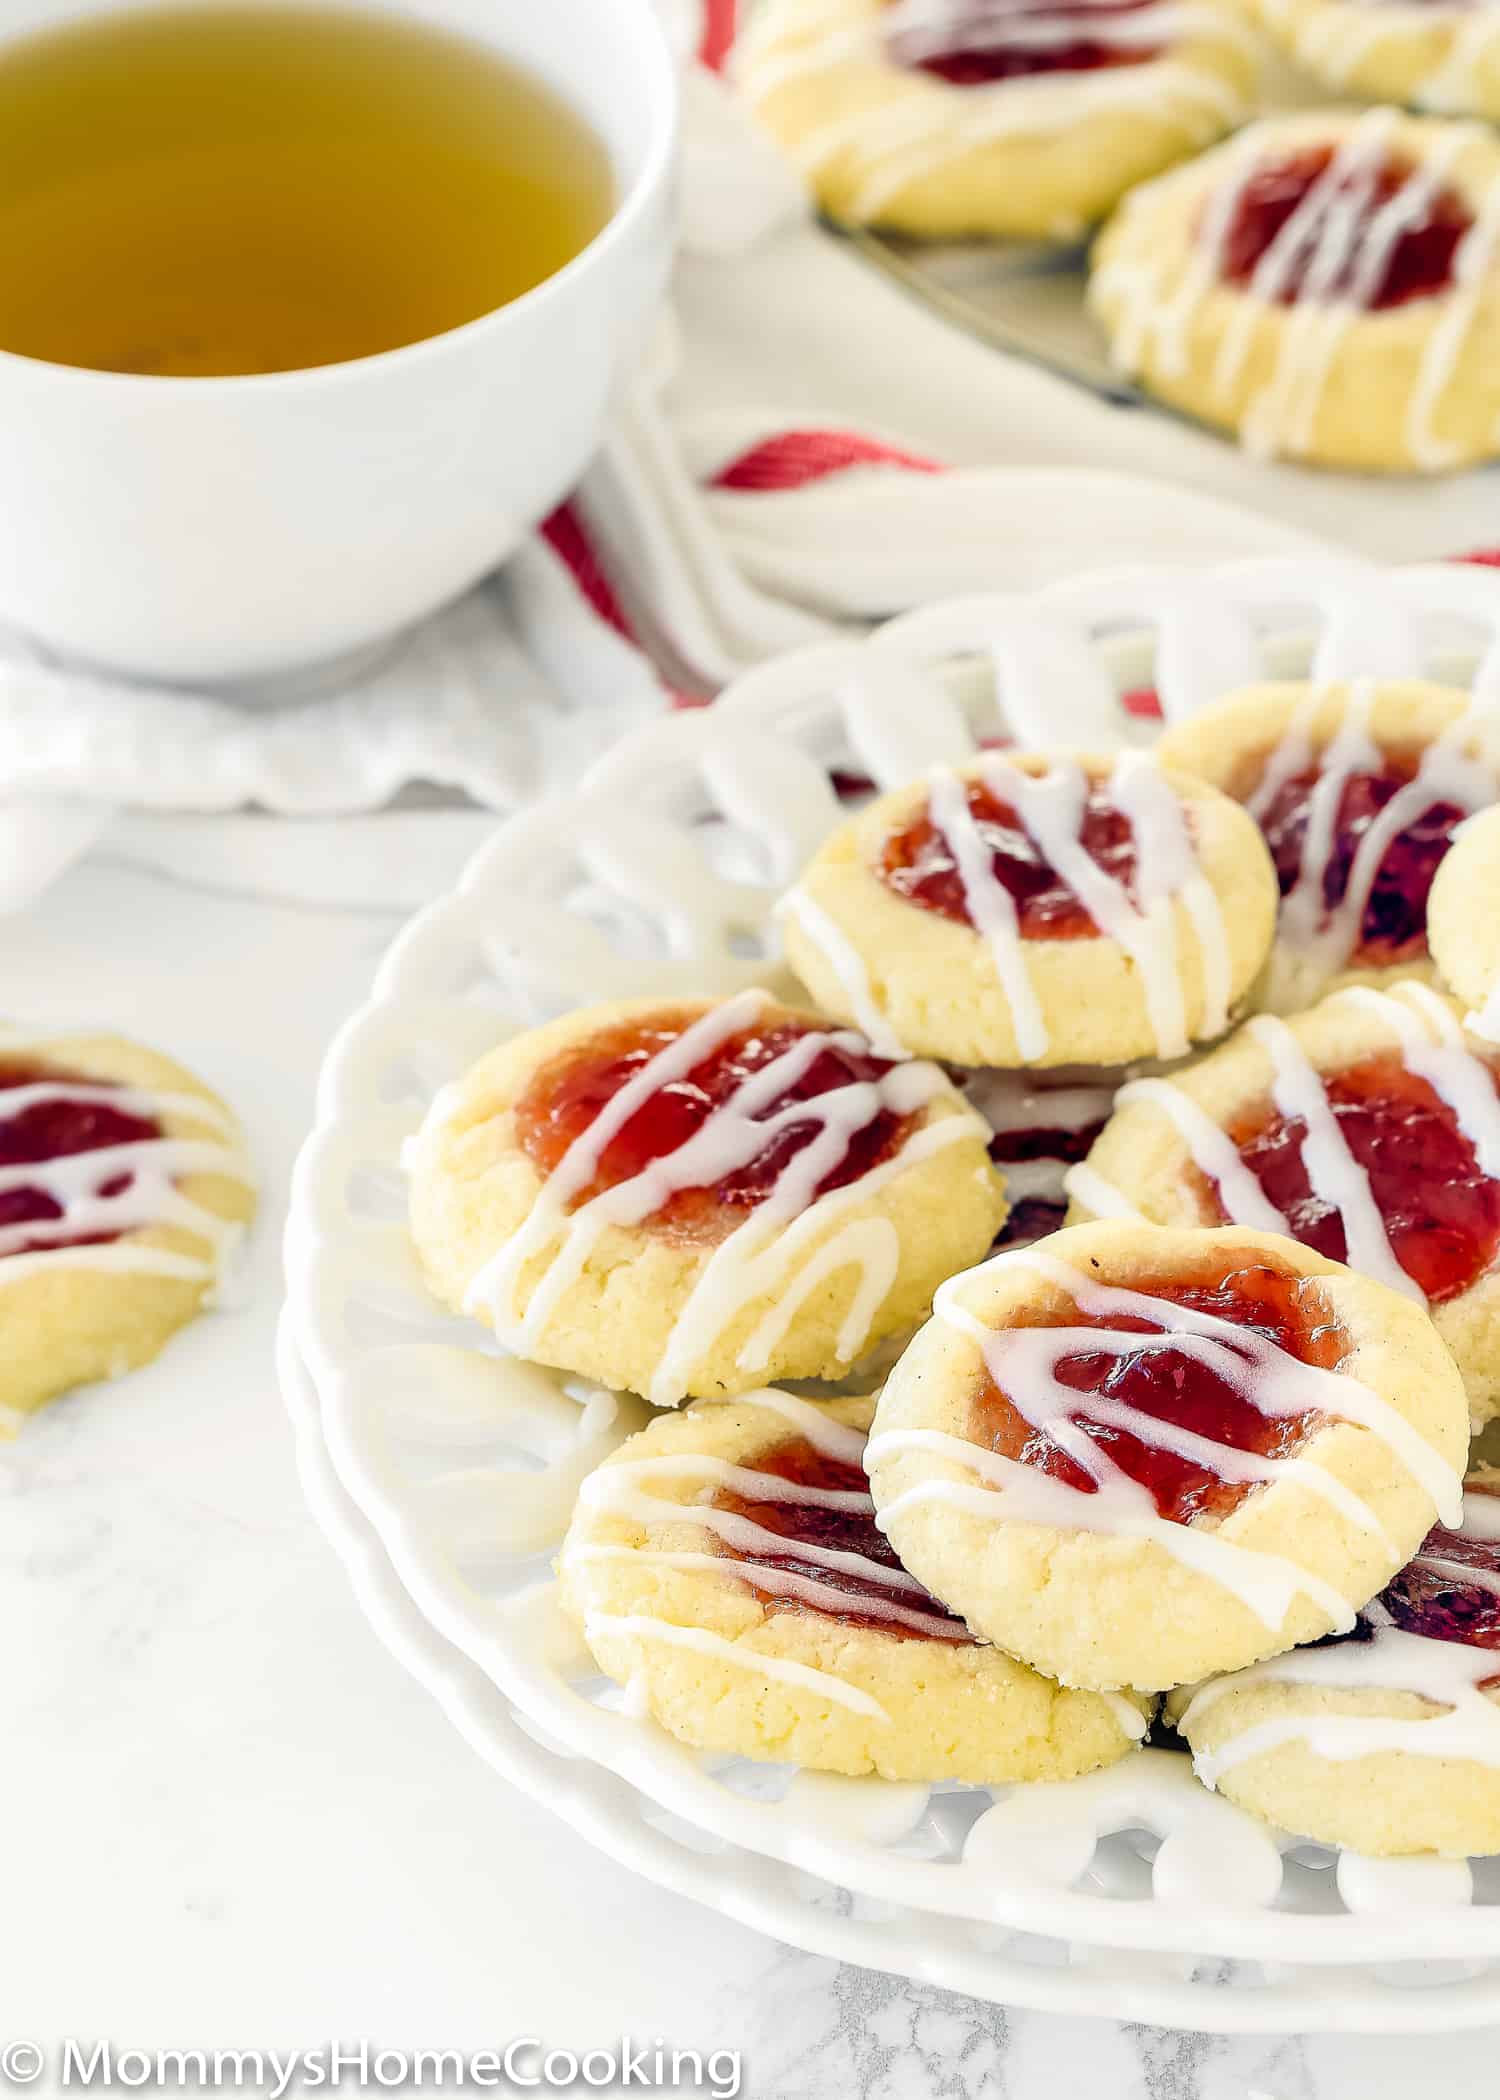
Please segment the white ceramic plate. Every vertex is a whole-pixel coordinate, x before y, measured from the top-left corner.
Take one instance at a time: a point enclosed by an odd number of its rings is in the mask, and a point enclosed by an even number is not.
[[[500,1355],[479,1329],[442,1313],[420,1283],[405,1231],[400,1152],[435,1090],[493,1042],[543,1014],[602,997],[726,989],[777,974],[770,902],[840,813],[829,770],[891,785],[1003,728],[1027,741],[1114,742],[1152,726],[1121,706],[1121,690],[1151,684],[1171,717],[1271,668],[1395,676],[1438,670],[1500,695],[1500,576],[1478,570],[1255,564],[1189,576],[1145,569],[1082,580],[1026,600],[970,597],[904,617],[870,639],[800,652],[749,675],[710,712],[667,720],[617,747],[571,795],[512,821],[479,856],[459,890],[416,920],[382,966],[372,1001],[340,1034],[323,1075],[318,1126],[300,1161],[288,1240],[290,1316],[342,1487],[376,1538],[435,1654],[464,1656],[500,1696],[464,1725],[504,1765],[518,1725],[569,1762],[571,1817],[622,1857],[640,1852],[640,1817],[716,1862],[712,1899],[801,1944],[800,1890],[867,1933],[848,1956],[1016,2002],[1126,2009],[1100,1975],[1066,1991],[1057,1962],[1110,1947],[1153,2002],[1132,2015],[1201,2026],[1444,2026],[1500,2016],[1500,1864],[1375,1863],[1276,1842],[1258,1825],[1196,1786],[1180,1756],[1154,1752],[1069,1786],[988,1791],[852,1782],[694,1755],[620,1707],[555,1604],[549,1566],[582,1475],[640,1419],[640,1403],[572,1392],[567,1380]],[[1259,1988],[1202,1997],[1202,1964]],[[1043,1997],[1034,1971],[1038,1948],[1054,1969]]]

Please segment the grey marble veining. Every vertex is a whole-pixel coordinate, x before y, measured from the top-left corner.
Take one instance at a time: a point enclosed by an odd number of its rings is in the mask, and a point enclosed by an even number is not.
[[[1454,2036],[1231,2036],[1181,2032],[1104,2018],[1077,2018],[1003,2009],[928,1986],[788,1950],[767,1948],[764,1960],[715,1996],[715,2032],[744,2053],[749,2100],[1415,2100],[1480,2099],[1495,2090],[1495,2037],[1486,2032]]]

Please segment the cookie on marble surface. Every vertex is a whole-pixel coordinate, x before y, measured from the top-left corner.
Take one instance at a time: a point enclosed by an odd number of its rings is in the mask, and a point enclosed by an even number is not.
[[[1258,72],[1259,39],[1229,0],[1116,0],[772,0],[747,18],[734,55],[735,79],[757,116],[807,176],[824,211],[847,224],[877,224],[924,237],[983,235],[1074,241],[1134,184],[1217,138],[1247,113]]]
[[[1500,143],[1485,127],[1382,109],[1305,112],[1261,119],[1202,157],[1131,192],[1095,245],[1088,296],[1120,369],[1177,410],[1236,434],[1249,450],[1348,469],[1439,472],[1490,458],[1500,451],[1500,368],[1491,352],[1500,319],[1500,253],[1492,236],[1500,203]]]
[[[1411,1561],[1364,1610],[1354,1633],[1173,1695],[1168,1711],[1189,1743],[1199,1777],[1242,1807],[1286,1831],[1376,1856],[1434,1853],[1455,1858],[1500,1850],[1500,1472],[1484,1467],[1468,1476],[1462,1520],[1452,1529],[1435,1526]]]
[[[1245,1664],[1343,1626],[1417,1546],[1436,1512],[1452,1511],[1468,1440],[1463,1384],[1423,1309],[1280,1236],[1237,1228],[1204,1232],[1099,1222],[1069,1229],[953,1280],[884,1386],[867,1458],[879,1520],[907,1568],[979,1633],[1065,1684],[1159,1690]]]
[[[1500,1043],[1500,887],[1500,804],[1475,814],[1455,832],[1452,845],[1434,875],[1428,906],[1428,940],[1437,975],[1466,1009],[1465,1024],[1487,1043]]]
[[[222,1263],[254,1212],[253,1186],[237,1121],[227,1106],[190,1071],[152,1049],[113,1035],[33,1031],[11,1025],[0,1030],[0,1435],[12,1436],[31,1412],[75,1386],[118,1376],[150,1361],[201,1308],[217,1284]]]
[[[1447,115],[1469,115],[1500,123],[1500,22],[1488,7],[1465,0],[1261,0],[1260,17],[1276,43],[1307,73],[1337,94]]]
[[[1246,805],[1269,843],[1282,899],[1270,969],[1256,1001],[1279,1013],[1295,1013],[1338,985],[1434,975],[1427,939],[1428,894],[1458,825],[1500,796],[1500,718],[1465,691],[1427,683],[1361,681],[1350,683],[1281,683],[1255,687],[1227,696],[1168,729],[1158,748],[1163,763],[1197,775]]]
[[[1464,1379],[1475,1427],[1500,1414],[1500,1051],[1464,1034],[1459,1007],[1423,983],[1407,982],[1384,989],[1350,987],[1289,1021],[1260,1015],[1226,1044],[1168,1078],[1136,1080],[1119,1090],[1114,1113],[1071,1183],[1070,1223],[1133,1212],[1154,1224],[1178,1227],[1236,1223],[1283,1233],[1426,1304]]]
[[[825,842],[781,907],[787,958],[821,1008],[920,1054],[971,1067],[1121,1065],[1142,1057],[1175,1057],[1223,1032],[1265,961],[1277,897],[1268,855],[1253,822],[1227,797],[1139,752],[1105,755],[994,751],[877,800]]]
[[[895,1780],[991,1783],[1073,1777],[1123,1757],[1144,1732],[1146,1702],[1063,1689],[973,1636],[906,1573],[876,1526],[861,1457],[874,1404],[868,1397],[816,1404],[763,1390],[730,1402],[693,1405],[632,1437],[586,1481],[558,1564],[563,1597],[603,1670],[630,1690],[662,1727],[694,1747],[853,1775],[873,1773]]]
[[[482,1319],[526,1357],[673,1405],[688,1395],[720,1397],[781,1377],[839,1378],[876,1343],[919,1322],[943,1278],[984,1255],[1006,1214],[1002,1183],[986,1156],[986,1130],[936,1066],[878,1058],[862,1037],[751,990],[725,1002],[641,1000],[583,1009],[501,1045],[436,1100],[411,1150],[412,1232],[430,1284],[444,1303]]]

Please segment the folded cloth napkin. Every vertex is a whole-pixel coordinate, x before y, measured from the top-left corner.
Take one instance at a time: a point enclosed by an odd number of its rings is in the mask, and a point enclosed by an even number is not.
[[[1032,585],[1100,563],[1152,554],[1176,561],[1328,548],[1326,541],[1213,496],[1094,467],[947,467],[921,447],[821,418],[702,403],[699,378],[670,318],[624,393],[606,443],[580,488],[494,578],[413,632],[355,685],[264,708],[77,675],[16,636],[0,635],[0,910],[21,907],[83,853],[101,844],[158,865],[200,865],[208,853],[219,881],[332,901],[416,902],[472,842],[472,825],[456,826],[436,863],[415,812],[434,790],[482,810],[508,810],[574,778],[614,738],[669,706],[704,702],[751,664],[951,591]],[[715,77],[733,27],[729,0],[659,0],[686,72],[684,251],[731,286],[792,231],[813,242],[799,189]],[[364,819],[347,857],[315,851],[321,828],[395,805],[409,821]],[[265,813],[315,820],[320,830],[268,851]],[[991,373],[1009,369],[976,348]]]

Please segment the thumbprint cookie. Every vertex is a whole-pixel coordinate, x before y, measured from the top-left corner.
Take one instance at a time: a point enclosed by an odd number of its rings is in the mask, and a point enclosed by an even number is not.
[[[1106,757],[994,751],[876,801],[826,841],[781,907],[787,959],[820,1006],[890,1046],[972,1067],[1120,1065],[1142,1057],[1174,1058],[1223,1032],[1265,961],[1277,907],[1274,874],[1257,827],[1235,803],[1188,773],[1164,768],[1140,751]]]
[[[1500,318],[1500,142],[1481,126],[1378,109],[1291,115],[1253,123],[1230,142],[1130,194],[1096,244],[1089,294],[1118,366],[1171,406],[1237,435],[1249,450],[1351,469],[1434,472],[1489,459],[1500,450],[1500,363],[1492,353]]]
[[[673,1405],[688,1395],[722,1397],[780,1377],[839,1378],[874,1345],[923,1319],[939,1282],[986,1252],[1006,1213],[1001,1179],[986,1155],[987,1130],[937,1066],[878,1056],[864,1037],[750,990],[720,1003],[631,1001],[579,1011],[498,1047],[437,1099],[410,1151],[412,1232],[430,1283],[443,1302],[480,1319],[523,1356]]]
[[[853,1775],[875,1773],[892,1780],[991,1783],[1069,1778],[1116,1761],[1145,1731],[1144,1701],[1062,1688],[975,1637],[907,1573],[876,1524],[862,1457],[873,1404],[868,1398],[816,1404],[765,1390],[661,1418],[632,1438],[586,1480],[558,1565],[563,1597],[601,1668],[670,1733],[697,1748]]]
[[[1067,1229],[950,1282],[883,1388],[867,1458],[879,1523],[907,1568],[978,1633],[1060,1682],[1092,1688],[1168,1689],[1354,1625],[1356,1610],[1407,1560],[1435,1517],[1454,1519],[1469,1425],[1461,1380],[1421,1306],[1280,1236],[1243,1230],[1182,1231],[1106,1222]]]
[[[749,16],[735,55],[738,84],[760,120],[802,169],[826,212],[847,224],[878,224],[923,237],[996,236],[1075,240],[1132,186],[1220,136],[1246,115],[1259,71],[1257,34],[1228,0],[767,0]]]
[[[1460,690],[1414,682],[1280,683],[1231,694],[1170,729],[1160,742],[1161,761],[1207,780],[1244,804],[1265,833],[1282,898],[1271,966],[1257,1001],[1277,1012],[1294,1013],[1337,985],[1434,974],[1427,939],[1427,905],[1434,878],[1459,824],[1500,797],[1500,715]]]
[[[225,1104],[184,1067],[146,1047],[111,1035],[43,1033],[9,1025],[0,1033],[0,1437],[14,1434],[28,1414],[75,1386],[119,1376],[152,1360],[211,1297],[226,1259],[254,1212],[253,1186],[237,1121]]]
[[[1334,92],[1364,100],[1398,104],[1433,113],[1473,116],[1500,123],[1500,18],[1485,0],[1262,0],[1261,18],[1276,43],[1306,71]]]
[[[1230,1042],[1170,1078],[1135,1080],[1120,1089],[1114,1114],[1088,1156],[1070,1219],[1135,1211],[1154,1224],[1178,1226],[1237,1224],[1283,1233],[1427,1306],[1462,1375],[1476,1427],[1500,1413],[1500,1050],[1466,1038],[1458,1007],[1422,983],[1403,983],[1387,991],[1350,987],[1289,1021],[1268,1015],[1255,1018]]]
[[[1434,875],[1429,902],[1429,946],[1440,979],[1466,1007],[1465,1026],[1489,1044],[1500,1044],[1500,884],[1500,804],[1476,814],[1456,832],[1451,849]]]
[[[1173,1696],[1172,1717],[1190,1745],[1198,1777],[1242,1807],[1288,1832],[1377,1856],[1430,1853],[1454,1857],[1500,1851],[1500,1475],[1480,1467],[1467,1480],[1461,1519],[1432,1528],[1412,1561],[1362,1610],[1353,1630]]]

